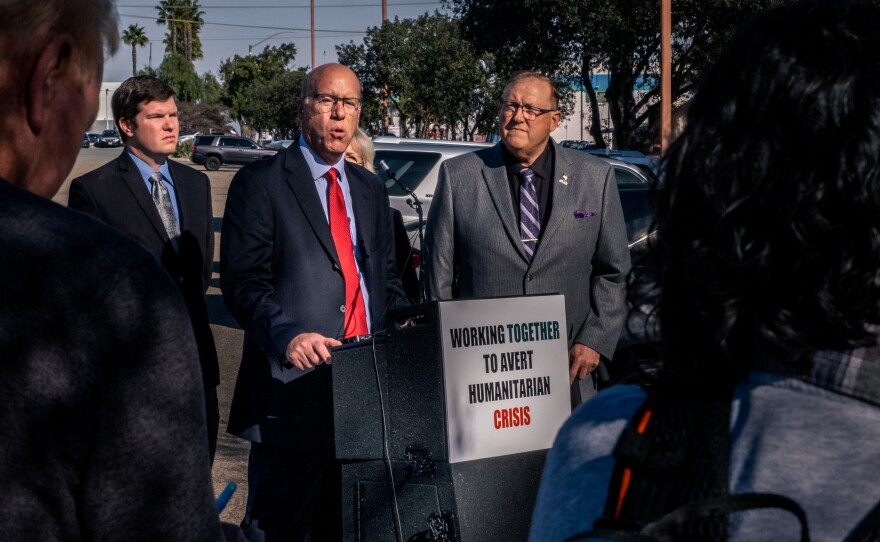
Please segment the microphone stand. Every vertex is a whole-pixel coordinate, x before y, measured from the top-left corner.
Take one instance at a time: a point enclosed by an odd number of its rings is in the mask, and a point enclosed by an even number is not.
[[[424,237],[423,233],[424,229],[423,204],[419,199],[414,191],[397,179],[396,174],[383,160],[379,160],[379,165],[386,173],[390,179],[408,195],[407,204],[416,211],[418,219],[418,230],[417,234],[421,253],[421,260],[422,264],[427,260],[427,248],[424,243]],[[423,266],[421,264],[419,270],[420,278],[418,286],[419,290],[419,298],[417,301],[420,303],[424,302],[427,298],[425,289],[426,285],[424,277],[420,276],[424,273]]]

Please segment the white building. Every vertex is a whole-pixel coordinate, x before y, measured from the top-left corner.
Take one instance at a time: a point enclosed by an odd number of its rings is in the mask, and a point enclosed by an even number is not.
[[[111,129],[115,129],[115,123],[110,105],[110,101],[114,92],[121,84],[121,82],[102,82],[99,92],[99,106],[96,119],[88,131],[100,133],[104,130]]]

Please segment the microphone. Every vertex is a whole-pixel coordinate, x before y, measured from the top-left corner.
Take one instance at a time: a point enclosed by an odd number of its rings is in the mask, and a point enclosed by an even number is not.
[[[421,207],[422,203],[418,198],[414,191],[397,179],[396,172],[390,168],[384,160],[379,160],[379,165],[383,171],[385,171],[389,178],[407,194],[413,199],[407,201],[410,207],[419,211],[417,207]]]
[[[406,193],[411,197],[407,200],[407,204],[417,212],[418,220],[418,229],[417,234],[419,241],[419,245],[422,252],[422,261],[426,261],[427,257],[427,248],[424,243],[424,228],[425,224],[423,210],[423,204],[418,198],[415,192],[398,180],[396,174],[385,161],[380,159],[378,163],[379,167],[387,174],[390,179]],[[418,302],[422,302],[426,299],[425,282],[421,276],[418,284],[419,290],[419,297]]]

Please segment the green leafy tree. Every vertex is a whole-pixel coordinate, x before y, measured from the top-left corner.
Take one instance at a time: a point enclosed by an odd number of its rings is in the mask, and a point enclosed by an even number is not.
[[[626,148],[631,144],[637,127],[648,121],[650,134],[657,134],[659,126],[659,98],[660,10],[657,0],[593,0],[589,2],[573,2],[561,0],[512,0],[503,3],[490,0],[447,0],[462,20],[463,35],[473,43],[477,51],[494,53],[498,75],[506,77],[517,69],[534,69],[569,82],[571,87],[587,82],[584,86],[592,112],[591,134],[598,144],[605,145],[600,133],[598,96],[589,81],[591,74],[600,70],[610,75],[606,93],[616,146]],[[727,42],[735,26],[750,14],[775,2],[771,0],[678,0],[673,4],[672,71],[673,101],[681,105]],[[633,88],[637,84],[651,89],[633,96]]]
[[[244,133],[249,135],[252,131],[273,130],[280,130],[284,127],[297,125],[295,104],[291,109],[291,103],[298,99],[302,78],[305,72],[291,68],[296,54],[296,47],[292,44],[282,44],[276,47],[267,45],[260,54],[243,56],[236,55],[221,64],[219,75],[224,85],[223,103],[229,107],[230,114],[241,126]]]
[[[382,26],[369,29],[362,45],[351,43],[336,48],[341,63],[348,65],[359,75],[364,88],[364,105],[361,121],[375,132],[384,132],[385,100],[400,113],[401,133],[425,137],[430,123],[444,123],[454,131],[460,128],[465,138],[471,138],[477,130],[486,130],[486,107],[497,108],[492,77],[486,68],[490,63],[490,59],[475,56],[469,43],[460,37],[458,20],[437,13],[412,19],[385,21]]]
[[[256,132],[269,131],[286,136],[299,130],[298,107],[299,92],[306,76],[305,67],[294,71],[286,71],[268,80],[261,81],[253,87],[251,99],[252,115],[252,127]]]
[[[149,42],[149,40],[144,31],[144,27],[136,24],[131,24],[122,34],[122,42],[132,47],[132,75],[137,75],[137,48],[146,46]]]
[[[182,102],[178,103],[179,115],[179,120],[181,129],[195,130],[205,133],[214,133],[224,131],[226,126],[231,120],[225,112],[226,108],[219,104],[210,104]]]
[[[218,80],[210,71],[201,76],[201,102],[205,104],[220,104],[221,102],[223,92],[223,88],[221,84]]]
[[[188,61],[180,54],[171,54],[163,59],[163,63],[159,66],[157,76],[173,88],[179,101],[190,102],[200,101],[202,94],[202,82],[195,70],[192,63]]]

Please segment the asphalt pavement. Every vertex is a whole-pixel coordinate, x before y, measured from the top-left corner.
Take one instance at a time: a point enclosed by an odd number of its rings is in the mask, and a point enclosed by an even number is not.
[[[220,429],[213,471],[213,481],[215,496],[219,494],[230,481],[235,482],[238,488],[221,516],[222,521],[239,524],[244,514],[247,491],[247,457],[250,445],[246,441],[225,432],[233,390],[241,356],[243,333],[224,306],[219,288],[219,261],[220,229],[228,188],[232,178],[240,166],[223,166],[217,171],[211,172],[184,159],[174,159],[204,172],[210,177],[212,192],[212,202],[215,230],[214,274],[207,295],[209,315],[219,358],[221,383],[218,389],[218,396],[220,408]],[[63,205],[67,205],[70,181],[74,178],[101,166],[120,155],[121,148],[91,148],[81,150],[74,168],[53,200]]]

